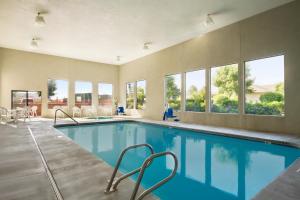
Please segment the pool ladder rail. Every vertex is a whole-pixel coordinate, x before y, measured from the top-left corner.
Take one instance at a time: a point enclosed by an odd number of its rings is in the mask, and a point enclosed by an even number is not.
[[[61,109],[56,109],[55,112],[54,125],[56,125],[57,119],[57,112],[59,111],[63,113],[64,114],[69,118],[77,125],[80,123],[77,121],[72,117],[64,111]]]
[[[139,172],[140,172],[133,191],[130,200],[140,200],[142,199],[149,194],[163,185],[175,176],[178,168],[178,160],[175,154],[171,152],[165,152],[155,153],[152,147],[148,144],[139,144],[131,146],[130,146],[124,149],[120,155],[118,160],[111,177],[108,182],[107,189],[106,187],[105,193],[108,194],[117,191],[117,188],[120,182],[125,179]],[[168,156],[168,155],[172,157],[174,160],[174,168],[169,176],[168,176],[157,183],[153,186],[143,192],[136,198],[144,173],[147,167],[149,167],[154,159],[164,156]],[[132,171],[117,178],[115,178],[119,168],[124,156],[128,150],[134,149],[141,147],[146,147],[150,150],[151,154],[143,163],[142,166]]]

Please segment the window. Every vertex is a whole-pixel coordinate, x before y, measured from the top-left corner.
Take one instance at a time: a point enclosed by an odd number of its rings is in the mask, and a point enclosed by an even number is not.
[[[137,104],[137,109],[145,109],[146,97],[146,81],[144,80],[140,81],[137,81],[137,98],[136,96]]]
[[[238,94],[239,90],[238,77],[239,77],[238,70],[238,64],[234,64],[232,65],[228,65],[219,67],[215,67],[211,69],[211,112],[224,113],[238,113]]]
[[[91,106],[92,104],[92,84],[93,83],[89,82],[76,81],[75,84],[75,105],[80,108],[82,107],[80,106]]]
[[[197,70],[199,71],[187,72],[186,75],[186,83],[185,88],[186,86],[186,95],[185,110],[188,111],[201,112],[205,112],[205,98],[206,94],[205,79],[205,70]]]
[[[99,83],[98,86],[98,102],[100,106],[107,107],[111,107],[112,105],[112,98],[113,88],[112,84],[103,83]]]
[[[68,81],[62,80],[56,80],[48,79],[48,108],[51,109],[56,106],[67,106],[68,102]]]
[[[275,57],[257,60],[251,61],[245,63],[245,97],[246,101],[245,106],[245,114],[268,115],[284,115],[284,55]]]
[[[174,75],[169,75],[165,77],[165,92],[166,102],[170,108],[172,108],[175,110],[180,110],[181,104],[181,74],[176,74]]]
[[[134,95],[135,87],[134,89],[135,85],[133,81],[132,83],[127,83],[126,86],[126,108],[130,109],[134,109]]]

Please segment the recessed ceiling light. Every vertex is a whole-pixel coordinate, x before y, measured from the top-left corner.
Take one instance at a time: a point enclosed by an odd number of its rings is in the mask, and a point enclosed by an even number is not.
[[[36,38],[32,38],[31,42],[30,43],[30,47],[33,49],[37,49],[38,47],[38,39]]]
[[[214,21],[212,17],[211,18],[211,14],[208,14],[205,21],[204,25],[207,26],[214,25]]]
[[[41,14],[41,12],[38,12],[36,17],[35,18],[35,25],[38,26],[44,26],[46,23],[44,18]]]
[[[150,47],[149,46],[153,43],[149,42],[145,42],[143,48],[144,50],[148,50]]]

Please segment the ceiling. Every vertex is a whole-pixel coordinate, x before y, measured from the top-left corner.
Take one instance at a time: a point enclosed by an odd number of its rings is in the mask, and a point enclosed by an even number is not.
[[[123,64],[179,43],[208,32],[225,26],[262,12],[292,1],[293,0],[0,0],[0,46],[10,48],[47,54],[111,64]],[[33,22],[38,11],[47,12],[44,16],[46,23],[45,27],[37,27]],[[215,24],[207,27],[203,23],[207,14],[212,14]],[[39,37],[39,49],[31,50],[30,42],[33,37]],[[153,42],[148,50],[144,50],[142,45],[146,42]],[[117,61],[117,56],[120,56],[120,61]]]

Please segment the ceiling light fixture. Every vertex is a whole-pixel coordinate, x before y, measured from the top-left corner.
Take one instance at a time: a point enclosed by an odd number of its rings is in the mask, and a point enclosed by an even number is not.
[[[150,45],[153,43],[150,42],[145,42],[143,48],[144,50],[148,50]]]
[[[204,22],[205,26],[207,26],[214,25],[214,21],[212,17],[211,18],[211,14],[208,14],[206,18],[205,23]]]
[[[36,17],[35,18],[35,25],[38,26],[44,26],[46,23],[44,18],[41,14],[41,12],[38,12]]]
[[[117,62],[120,62],[121,58],[121,56],[117,56],[117,60],[116,58]]]
[[[38,39],[36,38],[32,38],[30,45],[32,49],[37,49],[38,47]]]

